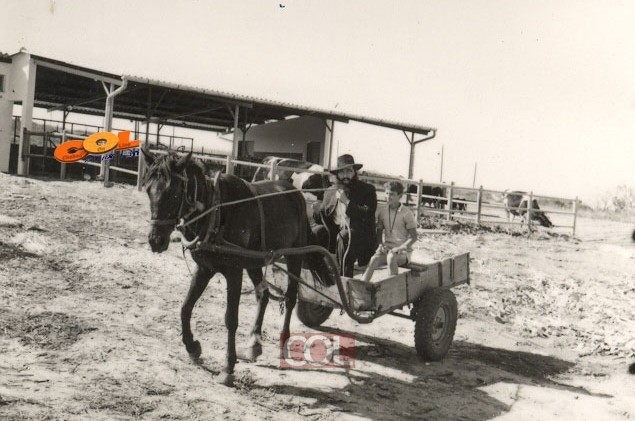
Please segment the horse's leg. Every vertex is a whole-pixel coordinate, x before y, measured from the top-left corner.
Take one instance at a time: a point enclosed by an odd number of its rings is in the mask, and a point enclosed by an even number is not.
[[[247,270],[248,274],[254,285],[257,302],[257,312],[256,319],[252,328],[250,341],[246,349],[238,354],[239,358],[254,362],[262,353],[262,343],[261,341],[262,327],[264,316],[269,300],[269,292],[264,283],[263,285],[263,277],[261,268]]]
[[[223,269],[223,275],[225,276],[227,284],[227,304],[225,316],[225,323],[227,330],[228,337],[227,342],[226,361],[226,365],[223,371],[218,375],[218,382],[228,386],[233,384],[234,377],[233,373],[235,364],[237,360],[235,336],[238,325],[239,308],[242,284],[242,276],[243,272],[242,268],[236,267]]]
[[[199,267],[195,272],[191,280],[190,287],[184,302],[181,308],[181,314],[183,342],[191,358],[196,359],[200,357],[201,353],[201,347],[199,341],[194,341],[190,323],[193,309],[196,303],[206,288],[210,279],[214,273],[206,268]]]
[[[296,304],[298,288],[298,282],[289,276],[288,288],[285,294],[285,311],[284,322],[282,330],[282,336],[288,336],[290,332],[290,321],[293,310]],[[290,274],[300,277],[302,264],[302,256],[285,256],[287,261],[287,269]]]

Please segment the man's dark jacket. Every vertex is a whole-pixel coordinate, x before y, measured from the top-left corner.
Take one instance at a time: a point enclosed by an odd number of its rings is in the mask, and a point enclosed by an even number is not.
[[[375,187],[354,177],[346,188],[347,194],[350,201],[347,207],[346,214],[349,218],[350,224],[352,243],[358,245],[366,245],[370,248],[375,249],[376,232],[375,215],[377,204],[377,199]],[[325,224],[331,233],[330,238],[329,250],[334,251],[339,228],[334,221],[336,207],[338,202],[337,193],[337,187],[334,186],[324,193],[324,198],[318,212],[314,213],[314,221],[318,224]]]

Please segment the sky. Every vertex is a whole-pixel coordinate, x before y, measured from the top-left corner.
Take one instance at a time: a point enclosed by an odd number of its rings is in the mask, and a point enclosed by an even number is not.
[[[635,1],[572,1],[466,0],[337,1],[323,0],[185,1],[5,0],[0,28],[0,52],[15,53],[22,47],[32,53],[119,74],[130,74],[260,98],[433,127],[438,130],[435,138],[417,146],[413,178],[497,189],[529,190],[537,194],[570,198],[578,196],[588,203],[600,194],[624,184],[635,186]],[[337,123],[335,131],[336,153],[352,153],[367,169],[407,176],[410,148],[403,133],[364,125]]]

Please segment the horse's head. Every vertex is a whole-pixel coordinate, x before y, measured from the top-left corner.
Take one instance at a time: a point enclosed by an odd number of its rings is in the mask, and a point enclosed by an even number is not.
[[[145,176],[144,185],[150,201],[151,219],[151,228],[148,239],[153,252],[163,252],[169,247],[170,235],[182,216],[184,197],[187,186],[187,179],[185,168],[191,157],[191,153],[182,157],[172,154],[156,156],[148,150],[141,148],[148,169]]]

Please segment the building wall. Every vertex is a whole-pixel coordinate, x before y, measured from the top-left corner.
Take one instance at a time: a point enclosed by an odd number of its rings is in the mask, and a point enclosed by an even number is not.
[[[22,105],[21,124],[22,128],[31,129],[31,124],[33,108],[33,101],[35,86],[36,67],[33,63],[29,54],[21,52],[11,57],[11,63],[0,61],[0,74],[4,74],[4,91],[1,95],[0,102],[0,171],[5,172],[9,172],[9,162],[10,150],[13,134],[12,118],[13,104],[16,101],[21,101]],[[24,161],[19,158],[22,152],[21,149],[18,158],[18,174],[25,174],[24,169]],[[19,145],[23,145],[23,140],[21,136]]]
[[[12,119],[13,101],[11,97],[11,63],[0,62],[0,79],[3,79],[2,86],[0,92],[0,172],[9,172],[10,147],[13,136],[13,128]]]
[[[297,154],[301,154],[303,160],[307,160],[307,145],[311,142],[318,142],[321,146],[321,150],[325,149],[323,146],[325,138],[326,128],[323,119],[307,116],[267,124],[266,125],[254,126],[247,131],[245,138],[246,141],[253,141],[253,152],[257,154],[276,155],[292,153]]]

